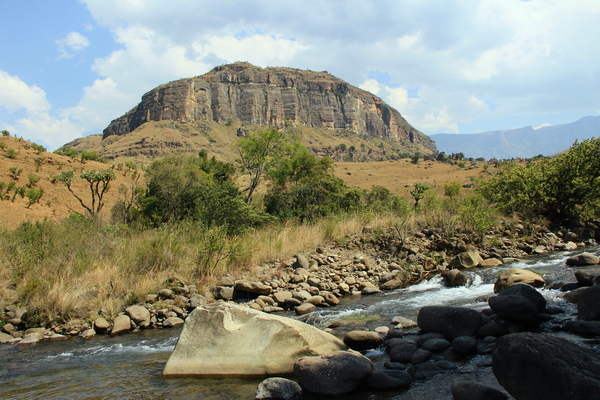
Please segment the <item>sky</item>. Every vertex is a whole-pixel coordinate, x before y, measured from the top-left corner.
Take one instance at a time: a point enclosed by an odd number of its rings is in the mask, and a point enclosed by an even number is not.
[[[412,126],[427,134],[444,133],[471,133],[530,126],[537,127],[573,122],[586,115],[600,115],[600,52],[597,45],[600,32],[600,1],[596,0],[249,0],[0,0],[2,19],[0,26],[0,128],[53,150],[78,137],[101,133],[107,125],[137,104],[144,93],[163,83],[203,74],[220,65],[243,60],[262,67],[277,66],[324,71],[375,94],[399,111]]]

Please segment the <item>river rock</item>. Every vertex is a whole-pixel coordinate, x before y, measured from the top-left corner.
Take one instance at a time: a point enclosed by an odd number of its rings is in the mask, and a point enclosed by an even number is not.
[[[184,320],[178,317],[172,317],[174,316],[166,318],[162,323],[162,326],[165,327],[173,327],[179,325],[184,324]]]
[[[125,309],[125,311],[130,318],[135,322],[138,327],[143,328],[147,328],[150,324],[150,314],[148,310],[144,307],[137,305],[133,305]]]
[[[411,375],[404,371],[391,369],[389,370],[384,370],[373,372],[367,380],[367,385],[372,388],[379,389],[398,389],[408,387],[414,381]]]
[[[397,289],[403,287],[404,283],[402,280],[392,279],[380,285],[379,288],[382,290],[392,290]]]
[[[600,321],[592,321],[576,320],[571,327],[571,331],[576,334],[586,336],[600,336]]]
[[[40,340],[32,336],[29,337],[25,338],[24,338],[18,342],[18,346],[20,347],[35,346],[39,341]]]
[[[526,332],[503,336],[497,340],[492,362],[492,370],[498,381],[510,395],[521,400],[543,399],[548,400],[579,400],[600,399],[600,358],[592,351],[577,345],[567,340],[550,335]]]
[[[482,324],[482,317],[480,313],[472,309],[460,307],[438,306],[428,306],[420,309],[417,320],[418,326],[425,332],[435,332],[442,333],[446,338],[451,339],[461,336],[471,336],[477,333]]]
[[[483,260],[479,253],[475,251],[466,251],[458,254],[455,258],[451,260],[449,264],[450,268],[455,269],[464,269],[473,268],[477,266]]]
[[[427,361],[431,358],[432,354],[430,351],[423,349],[418,349],[412,356],[410,362],[414,365],[426,362]]]
[[[314,357],[302,357],[294,363],[294,374],[303,388],[313,393],[325,395],[336,395],[350,392],[363,384],[371,373],[373,366],[371,361],[364,356],[358,353],[343,351],[336,351],[325,355]]]
[[[259,384],[255,394],[255,400],[293,400],[299,397],[302,392],[300,385],[296,382],[288,379],[277,377],[272,377],[264,380]]]
[[[416,322],[410,319],[401,316],[397,316],[392,319],[392,324],[395,324],[395,328],[399,329],[410,328],[417,326]]]
[[[163,375],[258,375],[291,373],[295,362],[299,357],[320,355],[347,348],[344,344],[337,338],[312,326],[293,319],[265,313],[230,303],[216,303],[198,307],[188,316],[178,342],[163,371]]]
[[[516,268],[512,268],[503,271],[499,276],[494,286],[494,292],[498,293],[507,288],[513,285],[521,283],[523,284],[527,284],[534,287],[543,287],[545,284],[545,280],[537,274],[528,270]]]
[[[96,333],[94,329],[90,328],[80,333],[79,336],[80,337],[83,339],[88,340],[96,336]]]
[[[302,315],[307,314],[316,310],[317,306],[308,302],[306,302],[294,307],[294,312],[298,315]]]
[[[498,322],[491,322],[482,326],[478,331],[478,335],[482,337],[490,337],[488,336],[498,337],[502,336],[508,333],[508,329],[505,323]]]
[[[443,271],[441,275],[443,279],[446,286],[450,287],[454,287],[463,286],[467,284],[468,280],[468,276],[465,272],[455,269]]]
[[[271,286],[263,284],[258,282],[242,281],[236,281],[234,287],[235,291],[245,292],[262,295],[269,295],[272,290]]]
[[[105,332],[110,328],[110,324],[105,318],[101,317],[98,317],[94,322],[94,327],[97,332],[101,333]]]
[[[566,265],[571,266],[582,266],[595,265],[600,263],[600,259],[598,256],[588,253],[583,253],[567,258]]]
[[[560,243],[555,246],[558,250],[565,251],[569,251],[576,250],[577,248],[577,244],[571,241],[569,241],[565,243]]]
[[[504,393],[494,388],[480,384],[480,383],[469,381],[459,381],[453,383],[451,387],[451,392],[454,400],[505,400],[509,397]]]
[[[417,343],[409,342],[405,342],[394,346],[390,348],[390,361],[394,362],[405,363],[410,362],[413,356],[418,349]]]
[[[310,262],[308,260],[304,255],[300,254],[296,254],[296,264],[297,268],[303,268],[307,270],[308,270],[310,266]]]
[[[522,324],[530,327],[539,324],[540,320],[540,315],[535,305],[528,299],[522,296],[516,295],[499,296],[490,297],[488,302],[492,310],[501,318],[510,323]]]
[[[199,294],[195,293],[189,297],[188,304],[189,308],[195,308],[201,305],[203,305],[208,304],[208,300],[203,296]]]
[[[594,285],[594,281],[596,277],[597,276],[587,271],[577,270],[574,274],[578,284],[582,286],[590,286]]]
[[[288,291],[281,291],[273,294],[273,297],[277,303],[282,304],[284,303],[286,299],[291,298],[292,298],[292,293]]]
[[[500,260],[496,258],[489,258],[484,260],[483,260],[479,263],[479,267],[486,268],[490,268],[499,266],[503,265],[503,262]]]
[[[600,285],[595,285],[581,291],[578,301],[578,320],[596,321],[600,320]]]
[[[161,289],[158,294],[158,296],[162,299],[173,299],[175,294],[174,294],[173,290],[164,288],[166,289]]]
[[[371,349],[375,348],[379,346],[383,343],[383,339],[380,334],[376,332],[368,331],[357,331],[359,330],[346,333],[343,340],[346,345],[351,348],[355,350],[364,350]]]
[[[514,295],[522,296],[526,298],[532,302],[536,307],[539,312],[543,312],[546,307],[546,301],[542,294],[529,285],[523,284],[515,284],[504,290],[499,293],[499,296],[503,296]]]
[[[14,337],[8,334],[1,332],[0,333],[0,344],[8,343],[12,341],[14,338]]]
[[[459,354],[464,355],[470,354],[475,352],[477,348],[477,340],[470,336],[459,336],[452,341],[451,346],[453,351]]]
[[[429,351],[434,353],[441,352],[447,349],[451,346],[450,342],[442,338],[433,338],[424,342],[422,346],[422,349]]]
[[[122,334],[130,331],[131,327],[131,321],[128,315],[119,315],[114,319],[113,323],[113,327],[111,331],[111,335],[114,336]]]
[[[214,294],[216,299],[228,300],[232,300],[234,296],[234,289],[233,287],[225,286],[216,286],[214,289]]]

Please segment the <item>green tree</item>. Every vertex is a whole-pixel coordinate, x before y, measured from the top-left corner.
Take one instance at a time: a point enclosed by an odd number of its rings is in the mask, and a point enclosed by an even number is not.
[[[43,188],[31,188],[26,190],[24,194],[28,199],[28,203],[27,208],[31,208],[29,207],[34,204],[39,202],[43,194]]]
[[[74,177],[74,171],[64,171],[55,176],[55,180],[64,184],[71,193],[79,202],[82,207],[86,210],[90,217],[95,218],[100,212],[104,206],[104,196],[110,187],[110,182],[117,178],[112,169],[109,168],[104,170],[88,170],[83,172],[79,178],[87,180],[90,194],[90,200],[89,205],[84,202],[81,197],[72,190],[72,184]]]
[[[31,188],[37,184],[40,180],[41,178],[31,173],[28,175],[28,179],[29,183],[26,185],[30,188]]]
[[[232,179],[235,169],[235,165],[218,161],[214,157],[209,159],[205,152],[200,152],[199,157],[187,156],[171,156],[155,161],[147,168],[148,188],[146,195],[140,198],[140,207],[143,215],[155,226],[166,223],[171,223],[189,219],[199,221],[208,226],[224,226],[229,234],[235,234],[240,233],[249,228],[259,226],[271,220],[270,217],[245,202],[243,197]]]
[[[21,174],[23,170],[22,168],[14,167],[9,167],[9,174],[14,180],[18,180],[19,179],[19,175]]]
[[[452,199],[456,199],[460,196],[461,188],[461,187],[460,183],[456,182],[451,182],[453,183],[448,183],[444,184],[444,194]]]
[[[415,183],[412,190],[410,192],[413,197],[415,201],[414,207],[417,208],[420,200],[423,199],[425,192],[430,189],[427,185],[420,183]]]
[[[9,131],[5,130],[4,130],[0,131],[0,133],[3,134],[1,135],[6,137],[10,136],[10,135]]]
[[[250,181],[246,193],[246,202],[250,203],[251,199],[263,176],[271,167],[281,154],[288,139],[288,135],[273,128],[269,128],[261,131],[250,133],[247,137],[240,139],[234,148],[239,157],[237,161],[248,176]]]

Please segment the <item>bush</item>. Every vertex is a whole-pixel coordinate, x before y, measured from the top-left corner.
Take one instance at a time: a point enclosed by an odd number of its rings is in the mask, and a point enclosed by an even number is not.
[[[453,183],[448,183],[444,184],[444,194],[452,199],[458,198],[460,195],[461,190],[461,186],[460,183],[456,182],[451,182]]]
[[[14,159],[18,155],[18,151],[12,148],[8,148],[7,150],[6,148],[6,156],[10,159]]]

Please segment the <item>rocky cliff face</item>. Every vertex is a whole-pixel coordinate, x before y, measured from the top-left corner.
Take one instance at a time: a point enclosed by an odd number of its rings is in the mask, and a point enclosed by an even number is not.
[[[304,71],[290,68],[260,68],[247,63],[236,63],[217,67],[206,74],[198,77],[183,79],[162,85],[146,93],[139,104],[123,116],[113,121],[103,132],[104,139],[112,135],[125,135],[145,123],[151,121],[171,120],[179,122],[208,121],[223,123],[234,120],[253,125],[273,126],[278,128],[299,126],[350,131],[360,135],[365,135],[421,145],[433,152],[437,151],[434,142],[428,137],[412,127],[397,111],[372,94],[351,85],[325,72]]]

